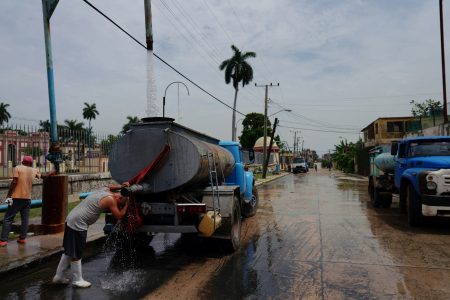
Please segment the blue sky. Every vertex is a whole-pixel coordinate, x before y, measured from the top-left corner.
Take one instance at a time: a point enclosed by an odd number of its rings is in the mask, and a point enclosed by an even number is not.
[[[244,113],[263,112],[264,89],[254,87],[253,83],[280,83],[280,87],[271,89],[269,113],[278,112],[282,107],[293,109],[293,113],[279,112],[281,137],[292,146],[294,131],[298,129],[306,147],[326,152],[342,138],[356,140],[361,129],[378,117],[389,116],[405,116],[410,114],[410,100],[422,101],[429,98],[442,100],[440,58],[438,1],[394,0],[390,1],[358,0],[328,1],[277,1],[193,0],[188,2],[179,0],[152,0],[155,52],[209,91],[232,106],[234,90],[225,84],[218,64],[231,55],[230,44],[234,44],[244,51],[255,51],[258,57],[250,60],[255,72],[254,82],[239,91],[238,110]],[[57,103],[57,117],[60,124],[66,119],[82,120],[81,111],[84,102],[96,103],[101,115],[93,122],[94,129],[106,133],[118,133],[128,115],[144,117],[146,106],[146,51],[112,26],[80,0],[61,0],[51,20]],[[1,0],[0,5],[0,101],[9,103],[13,123],[35,122],[49,118],[41,1],[29,0]],[[231,138],[231,111],[189,84],[190,96],[180,89],[179,101],[175,85],[168,90],[166,111],[182,124],[222,139]],[[145,40],[143,1],[93,0],[91,1],[144,43]],[[164,90],[168,83],[183,79],[159,62],[155,60],[155,76],[158,98],[161,103]],[[450,41],[450,21],[446,21],[445,29],[448,50]],[[450,16],[450,3],[444,2],[444,16]],[[349,130],[356,133],[323,132]]]

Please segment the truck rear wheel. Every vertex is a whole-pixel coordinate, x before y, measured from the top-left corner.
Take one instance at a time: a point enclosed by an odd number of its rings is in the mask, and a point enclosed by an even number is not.
[[[373,206],[376,208],[382,207],[384,202],[383,197],[380,193],[379,188],[378,190],[375,186],[374,188],[373,197]]]
[[[243,209],[242,216],[246,218],[251,217],[255,215],[257,210],[259,201],[258,192],[255,186],[253,186],[252,189],[252,197],[249,203],[243,203]]]
[[[406,201],[408,218],[408,222],[410,226],[417,226],[421,225],[422,221],[422,217],[421,202],[420,198],[417,194],[414,188],[411,184],[410,184],[409,183],[406,189]]]
[[[241,212],[239,200],[236,196],[234,196],[232,209],[231,218],[230,223],[231,221],[230,232],[230,239],[226,240],[228,251],[229,249],[232,253],[233,252],[239,249],[240,245],[241,235]]]

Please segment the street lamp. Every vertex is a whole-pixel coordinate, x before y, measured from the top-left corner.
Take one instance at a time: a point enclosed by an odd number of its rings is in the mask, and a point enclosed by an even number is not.
[[[189,91],[188,87],[182,82],[180,81],[173,81],[175,82],[171,82],[166,88],[164,93],[163,102],[163,117],[165,117],[165,106],[166,100],[165,102],[166,97],[166,93],[168,88],[173,84],[175,84],[175,83],[184,85],[186,87],[188,95],[189,95]]]
[[[269,115],[268,117],[270,117],[276,114],[284,111],[288,112],[292,112],[292,110],[290,109],[284,109],[280,110],[274,113]]]

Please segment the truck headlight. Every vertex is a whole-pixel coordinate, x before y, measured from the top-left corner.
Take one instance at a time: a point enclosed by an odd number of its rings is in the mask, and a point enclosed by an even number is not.
[[[426,185],[426,186],[428,190],[432,190],[433,191],[437,189],[437,184],[433,181],[428,181]]]

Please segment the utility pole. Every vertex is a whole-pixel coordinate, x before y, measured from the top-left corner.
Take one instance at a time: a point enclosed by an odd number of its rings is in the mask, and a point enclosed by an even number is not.
[[[296,138],[297,131],[294,131],[294,146],[293,153],[293,157],[295,157],[296,150],[297,140],[297,136]]]
[[[267,138],[267,121],[268,115],[267,117],[268,105],[268,88],[270,87],[279,86],[278,82],[277,85],[273,85],[272,83],[263,85],[257,85],[257,83],[255,83],[255,87],[264,87],[265,89],[265,100],[264,119],[264,135],[263,144],[264,142],[263,149],[263,178],[265,178],[266,171],[265,167],[265,163],[267,154],[267,144],[266,146]]]
[[[439,0],[440,18],[440,28],[441,50],[441,54],[442,70],[443,92],[443,107],[444,119],[444,123],[448,123],[447,108],[447,102],[446,85],[445,64],[445,57],[444,36],[443,15],[443,0]]]
[[[273,129],[271,135],[270,141],[268,154],[266,160],[262,163],[264,163],[263,172],[263,178],[266,178],[267,168],[269,162],[270,154],[272,149],[272,145],[276,129],[278,123],[278,119],[276,117],[275,119]]]

